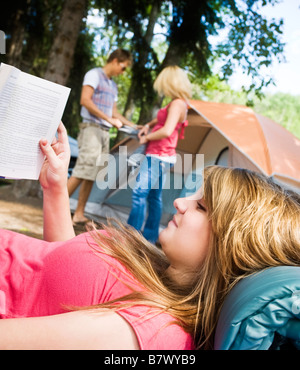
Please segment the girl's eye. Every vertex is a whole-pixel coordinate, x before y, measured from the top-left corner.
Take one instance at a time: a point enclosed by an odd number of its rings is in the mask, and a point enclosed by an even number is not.
[[[200,209],[206,212],[206,208],[199,202],[197,202],[198,209]]]

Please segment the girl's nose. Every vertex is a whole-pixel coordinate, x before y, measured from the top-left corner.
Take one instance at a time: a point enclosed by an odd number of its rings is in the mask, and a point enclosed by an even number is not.
[[[179,198],[175,199],[173,204],[176,210],[180,213],[184,213],[186,211],[187,207],[187,199],[185,198]]]

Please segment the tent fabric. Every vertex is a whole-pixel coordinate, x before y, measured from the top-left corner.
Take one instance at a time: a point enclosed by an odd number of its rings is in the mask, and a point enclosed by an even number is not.
[[[292,180],[300,183],[300,141],[284,128],[275,122],[254,112],[251,108],[223,103],[218,103],[194,100],[190,100],[190,106],[195,112],[202,117],[202,125],[207,123],[220,132],[233,146],[233,147],[252,163],[261,172],[269,176],[276,176]],[[192,121],[197,122],[194,118]]]
[[[266,117],[256,114],[258,118],[262,128],[268,144],[270,156],[271,166],[274,175],[279,174],[291,177],[291,178],[300,179],[300,141],[289,132],[282,127]]]
[[[225,166],[246,168],[272,176],[276,181],[293,189],[300,193],[300,140],[295,137],[281,126],[269,119],[257,114],[251,108],[235,105],[195,100],[191,100],[188,115],[188,125],[185,129],[185,139],[178,141],[177,152],[181,157],[185,154],[191,154],[194,160],[192,168],[184,168],[184,160],[177,162],[170,173],[173,180],[180,180],[184,176],[184,185],[183,189],[172,188],[163,190],[163,213],[161,223],[163,228],[172,217],[175,210],[173,203],[175,198],[185,196],[186,185],[197,165],[196,154],[204,154],[204,167],[217,164]],[[128,136],[111,149],[111,154],[118,158],[119,147],[126,146],[128,157],[127,168],[117,169],[116,179],[117,187],[102,190],[94,184],[86,209],[86,214],[94,218],[101,217],[116,217],[121,220],[126,221],[131,208],[131,189],[123,187],[124,172],[131,173],[132,169],[129,158],[133,154],[143,152],[143,148],[139,143],[136,136]],[[73,211],[76,207],[78,194],[77,192],[71,197],[70,204]]]

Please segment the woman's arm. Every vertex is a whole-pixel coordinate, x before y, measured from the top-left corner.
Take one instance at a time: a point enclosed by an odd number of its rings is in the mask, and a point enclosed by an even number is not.
[[[143,144],[149,141],[155,140],[159,140],[170,136],[173,132],[175,128],[178,123],[184,121],[186,114],[186,104],[182,99],[177,99],[172,101],[169,107],[168,111],[168,115],[165,123],[163,127],[156,131],[146,135],[140,137],[140,143]]]
[[[150,128],[154,127],[157,123],[158,121],[157,117],[155,117],[155,118],[148,122],[145,126],[148,126]]]
[[[116,313],[110,310],[98,311],[93,311],[78,311],[51,316],[31,318],[4,319],[0,320],[0,350],[99,350],[103,349],[112,350],[135,350],[139,348],[136,336],[131,326],[120,316]]]
[[[148,133],[150,128],[152,128],[157,122],[158,121],[157,118],[154,118],[154,119],[147,123],[143,126],[141,128],[138,134],[138,137],[140,140],[142,136],[146,136]]]
[[[39,180],[43,189],[43,207],[44,229],[44,240],[51,241],[62,241],[67,240],[75,236],[71,216],[69,202],[69,197],[67,189],[67,179],[68,167],[70,159],[70,148],[69,146],[67,132],[63,124],[61,123],[58,129],[58,139],[54,141],[51,146],[44,138],[40,142],[40,146],[42,151],[46,158],[41,171]]]

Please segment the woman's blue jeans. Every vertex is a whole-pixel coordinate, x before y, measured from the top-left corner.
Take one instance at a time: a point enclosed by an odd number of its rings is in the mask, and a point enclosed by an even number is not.
[[[139,173],[136,179],[136,183],[132,193],[132,208],[128,220],[128,224],[132,226],[139,231],[141,230],[144,224],[143,234],[146,239],[153,243],[154,243],[158,240],[160,220],[161,218],[163,205],[162,200],[162,191],[166,176],[167,171],[170,167],[169,163],[161,161],[159,158],[148,156],[147,155],[140,167]],[[148,217],[144,226],[147,210],[147,204],[148,206]]]

